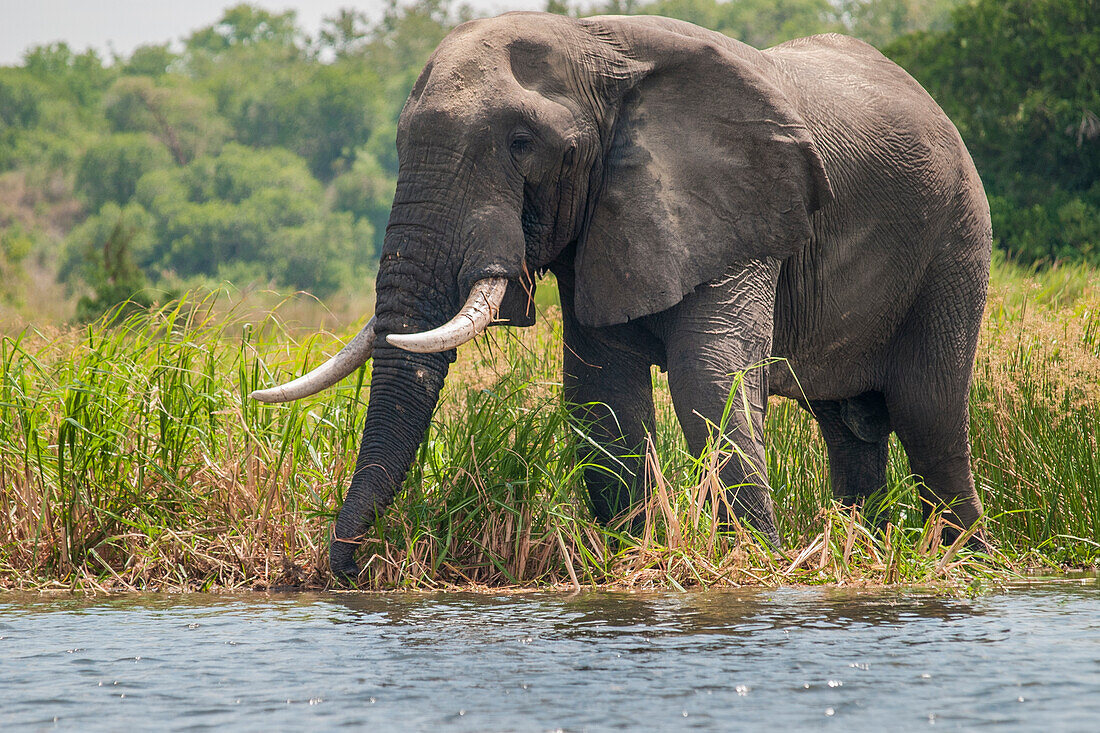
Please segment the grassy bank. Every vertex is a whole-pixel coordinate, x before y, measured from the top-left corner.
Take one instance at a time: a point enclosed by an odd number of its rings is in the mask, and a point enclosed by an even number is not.
[[[364,584],[374,588],[491,585],[588,585],[679,587],[755,583],[850,583],[939,582],[958,586],[1000,569],[1039,562],[1093,563],[1100,543],[1100,464],[1095,437],[1100,420],[1100,283],[1096,272],[1081,267],[1028,275],[1002,264],[996,270],[971,403],[974,466],[987,511],[987,530],[1002,552],[991,568],[957,547],[940,547],[936,523],[924,525],[902,451],[892,450],[886,511],[891,527],[885,535],[871,531],[863,518],[830,505],[824,446],[811,419],[792,403],[774,399],[768,418],[769,464],[786,553],[768,553],[741,534],[715,535],[711,516],[720,453],[696,461],[686,454],[662,376],[656,373],[658,426],[647,460],[652,488],[646,533],[629,539],[595,526],[583,502],[571,431],[560,406],[560,329],[551,304],[536,328],[511,332],[499,329],[463,349],[405,490],[364,547]],[[0,585],[7,587],[176,588],[319,586],[326,584],[329,525],[351,473],[367,391],[363,371],[319,397],[278,408],[247,401],[248,392],[313,366],[358,326],[296,338],[279,314],[305,312],[300,298],[262,318],[253,308],[210,296],[180,302],[150,317],[130,317],[112,327],[29,329],[0,337]]]

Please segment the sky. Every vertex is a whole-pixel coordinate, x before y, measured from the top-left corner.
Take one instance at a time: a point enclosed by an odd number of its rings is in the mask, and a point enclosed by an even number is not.
[[[237,4],[238,0],[0,0],[0,65],[18,64],[27,47],[63,40],[79,52],[92,46],[107,60],[112,50],[126,56],[140,45],[178,40],[198,28],[210,25],[219,18],[224,8]],[[293,9],[297,10],[299,23],[309,34],[315,35],[323,17],[334,15],[341,7],[353,7],[363,10],[372,18],[380,17],[385,0],[252,0],[252,4],[277,12]],[[512,9],[542,10],[546,0],[465,0],[479,12],[501,12]]]

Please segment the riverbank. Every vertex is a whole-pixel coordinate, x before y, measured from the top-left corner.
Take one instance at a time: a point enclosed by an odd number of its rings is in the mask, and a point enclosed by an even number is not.
[[[402,493],[362,551],[364,588],[432,588],[522,586],[665,588],[759,584],[854,584],[935,583],[956,587],[1034,564],[1088,566],[1100,556],[1100,460],[1096,432],[1100,418],[1100,276],[1087,268],[1062,268],[1031,275],[1000,264],[995,272],[971,398],[973,465],[986,510],[986,531],[999,549],[994,559],[939,545],[937,520],[924,524],[903,451],[892,445],[888,489],[881,505],[888,533],[871,531],[874,522],[830,504],[824,446],[810,417],[790,401],[774,399],[768,415],[769,466],[785,553],[768,553],[741,532],[721,536],[712,530],[710,503],[721,453],[694,461],[684,448],[662,375],[654,373],[659,424],[647,461],[652,489],[646,532],[636,540],[596,526],[583,502],[570,432],[560,405],[560,327],[554,305],[544,301],[538,327],[522,330],[496,329],[460,353],[431,429]],[[349,324],[338,332],[298,337],[279,319],[212,296],[192,296],[150,317],[132,316],[111,327],[38,327],[0,337],[0,586],[14,588],[195,590],[327,586],[327,533],[353,465],[367,392],[363,371],[321,396],[280,407],[248,401],[247,393],[314,366],[362,324]]]

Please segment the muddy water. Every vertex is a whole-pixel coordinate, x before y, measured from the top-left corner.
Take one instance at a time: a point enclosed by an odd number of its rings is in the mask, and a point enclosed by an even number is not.
[[[105,730],[222,728],[268,730],[354,726],[386,729],[508,730],[701,729],[842,730],[971,729],[997,723],[1000,730],[1100,731],[1100,586],[1095,579],[1026,584],[973,599],[949,599],[921,593],[778,590],[675,594],[391,595],[343,594],[216,597],[143,595],[92,601],[0,596],[0,728]]]

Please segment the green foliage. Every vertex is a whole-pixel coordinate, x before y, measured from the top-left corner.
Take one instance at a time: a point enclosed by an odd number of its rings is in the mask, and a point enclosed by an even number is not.
[[[325,295],[331,293],[354,272],[360,275],[372,255],[370,222],[353,222],[351,215],[331,213],[326,209],[323,189],[296,154],[277,148],[258,150],[229,142],[218,156],[205,156],[184,167],[154,171],[139,181],[135,198],[152,216],[153,241],[140,263],[152,272],[171,272],[180,277],[258,277]]]
[[[925,85],[957,125],[972,154],[990,194],[997,244],[1023,262],[1079,259],[1100,263],[1100,243],[1095,222],[1100,218],[1100,80],[1100,2],[1078,0],[980,0],[953,13],[953,27],[946,31],[917,33],[900,39],[888,48],[888,53]]]
[[[1092,263],[1100,263],[1100,182],[1086,191],[1075,195],[1055,187],[1046,197],[1014,197],[991,194],[989,198],[994,230],[994,239],[997,246],[1017,260],[1026,263],[1048,263],[1080,260]],[[989,182],[990,189],[997,183],[995,179]]]
[[[270,268],[280,275],[277,280],[321,297],[332,295],[342,286],[362,287],[369,277],[368,267],[373,266],[375,256],[373,247],[374,231],[368,221],[355,221],[351,215],[337,213],[311,219],[298,227],[285,227],[274,232],[271,239]]]
[[[364,12],[348,8],[339,9],[336,15],[323,20],[317,44],[320,50],[328,50],[338,59],[345,58],[360,50],[365,43],[371,31],[368,19]]]
[[[172,156],[168,149],[149,133],[119,133],[102,138],[87,149],[76,166],[75,190],[83,196],[90,210],[97,211],[107,202],[125,204],[135,193],[138,180],[148,172],[172,166]]]
[[[286,47],[295,47],[303,34],[296,24],[296,14],[293,10],[277,14],[242,2],[225,10],[220,21],[213,25],[194,32],[185,42],[188,51],[219,54],[238,47],[268,44]]]
[[[458,23],[471,18],[469,7],[460,7],[455,14],[449,0],[415,0],[407,4],[400,4],[395,0],[387,0],[387,9],[369,36],[369,41],[360,54],[364,61],[384,80],[391,117],[395,120],[417,77],[430,55],[451,29]]]
[[[880,48],[899,37],[917,31],[944,31],[951,27],[951,12],[967,0],[835,0],[831,3],[838,11],[848,33],[856,36]]]
[[[378,123],[384,91],[373,69],[359,58],[350,56],[346,42],[334,64],[322,64],[310,58],[310,48],[293,42],[297,34],[269,29],[280,27],[288,18],[255,11],[267,20],[245,13],[247,22],[223,20],[220,33],[197,33],[208,40],[198,45],[194,35],[189,43],[188,65],[215,102],[217,111],[229,124],[237,141],[252,146],[277,146],[293,150],[307,160],[314,175],[327,181],[336,173],[340,161],[349,162],[354,148],[365,143]],[[227,11],[227,18],[245,5]],[[330,34],[333,43],[343,43]]]
[[[23,262],[35,246],[37,237],[18,223],[12,223],[0,229],[0,302],[11,303],[18,300],[20,287],[24,282]]]
[[[2,68],[0,72],[0,171],[16,166],[18,159],[17,151],[28,130],[34,127],[39,121],[41,114],[41,106],[46,94],[44,85],[23,69]]]
[[[88,138],[87,122],[79,109],[50,83],[22,68],[0,68],[0,170],[45,165],[52,167],[65,167],[71,165],[81,145]]]
[[[366,142],[377,122],[380,85],[374,74],[359,61],[344,59],[332,65],[266,64],[249,49],[250,58],[242,59],[232,74],[223,75],[218,93],[233,102],[223,109],[239,140],[248,145],[285,147],[305,158],[315,176],[323,180],[332,179],[338,161],[349,158],[354,148]],[[265,75],[248,74],[246,70],[252,67],[269,69]]]
[[[125,75],[134,76],[144,76],[156,79],[168,73],[170,68],[178,62],[179,57],[170,50],[169,44],[153,44],[140,46],[134,51],[129,59],[124,61],[122,65],[122,70]]]
[[[216,152],[229,132],[223,120],[214,114],[211,100],[193,87],[189,80],[178,78],[160,82],[149,77],[127,76],[119,79],[108,92],[104,101],[104,115],[115,132],[145,132],[153,135],[170,150],[176,162],[182,165],[205,153]]]
[[[28,129],[37,124],[41,113],[41,104],[48,92],[46,86],[33,75],[24,69],[12,68],[0,69],[0,132],[12,129]]]
[[[85,110],[93,108],[117,74],[112,68],[104,66],[97,53],[90,49],[80,54],[74,53],[65,42],[34,47],[24,54],[24,68],[32,75],[48,83],[53,93],[68,98],[78,109]]]
[[[75,228],[65,240],[61,272],[66,279],[84,283],[93,294],[81,296],[77,306],[77,320],[92,321],[120,303],[129,303],[131,307],[146,308],[152,303],[144,275],[135,263],[135,257],[147,250],[150,244],[151,218],[140,206],[132,203],[122,207],[113,202],[106,202],[98,213]]]
[[[285,144],[308,161],[311,171],[322,180],[331,180],[338,160],[350,158],[354,149],[367,141],[380,120],[378,100],[380,89],[378,79],[370,69],[360,62],[341,60],[330,66],[325,65],[316,67],[307,82],[284,96],[276,109],[276,119],[281,121],[282,134],[275,144]]]
[[[116,76],[115,69],[104,66],[94,50],[76,54],[64,43],[33,47],[24,54],[24,67],[16,69],[0,69],[0,169],[27,167],[70,168],[84,146],[102,127],[102,118],[97,114],[99,101]]]
[[[333,204],[335,209],[349,212],[359,219],[368,220],[375,231],[375,251],[381,251],[381,245],[396,186],[396,179],[367,148],[360,148],[356,153],[355,161],[350,170],[337,177],[333,182],[334,199]]]

